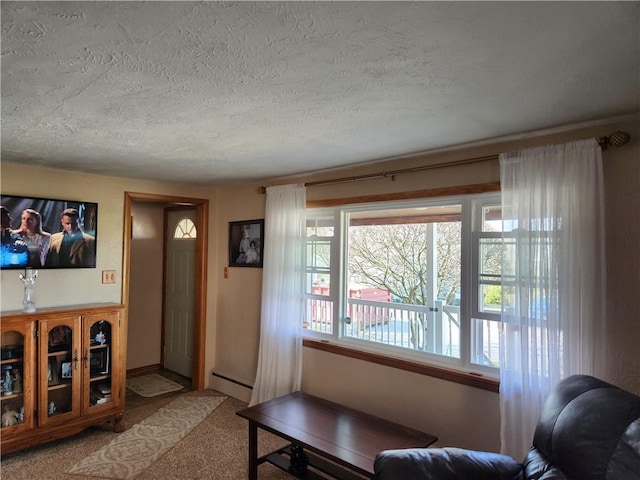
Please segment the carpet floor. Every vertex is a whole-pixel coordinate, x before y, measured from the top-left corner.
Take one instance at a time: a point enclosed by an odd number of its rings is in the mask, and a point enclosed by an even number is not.
[[[180,396],[158,411],[126,431],[118,435],[107,445],[79,462],[70,469],[69,473],[121,480],[131,480],[159,459],[165,453],[172,448],[224,401],[226,397],[195,396]]]
[[[229,397],[171,449],[137,476],[135,480],[214,480],[219,479],[242,480],[247,478],[248,444],[247,422],[234,413],[246,407],[246,403]],[[96,480],[95,476],[78,475],[67,473],[74,465],[107,445],[117,436],[108,425],[90,428],[79,434],[68,438],[5,455],[0,460],[0,479],[5,480]],[[126,408],[123,423],[126,429],[130,429],[178,397],[204,395],[221,397],[221,393],[211,390],[180,394],[170,394],[151,398]],[[285,445],[285,441],[269,433],[259,430],[259,454],[262,455]],[[291,476],[268,464],[263,464],[258,467],[258,475],[261,480],[291,480]]]

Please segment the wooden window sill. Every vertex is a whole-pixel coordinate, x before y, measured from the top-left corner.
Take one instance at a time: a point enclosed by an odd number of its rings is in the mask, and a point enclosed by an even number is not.
[[[433,377],[481,389],[497,393],[499,392],[499,380],[472,373],[459,371],[438,366],[424,364],[353,349],[347,347],[313,339],[306,338],[302,340],[304,347],[312,348],[339,355],[362,360],[373,363]]]

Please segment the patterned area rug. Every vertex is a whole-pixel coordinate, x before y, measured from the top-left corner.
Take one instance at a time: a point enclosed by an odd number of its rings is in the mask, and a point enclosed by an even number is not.
[[[183,386],[164,377],[158,374],[150,374],[142,376],[129,378],[126,383],[127,387],[136,393],[144,397],[151,397],[179,390],[183,388]]]
[[[133,479],[174,446],[223,402],[227,397],[195,396],[186,395],[177,398],[158,411],[119,435],[104,447],[73,466],[67,473],[73,474],[113,479]]]

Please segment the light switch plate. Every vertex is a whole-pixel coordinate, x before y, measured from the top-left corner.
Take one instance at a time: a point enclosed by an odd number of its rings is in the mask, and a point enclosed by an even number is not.
[[[102,283],[105,284],[114,284],[116,281],[116,271],[114,270],[103,270],[102,273]]]

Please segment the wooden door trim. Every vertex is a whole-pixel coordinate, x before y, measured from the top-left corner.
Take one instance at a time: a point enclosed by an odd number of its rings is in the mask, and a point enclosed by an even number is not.
[[[194,314],[194,350],[192,370],[192,389],[197,391],[205,388],[204,377],[205,341],[206,327],[206,303],[208,243],[208,230],[209,200],[195,198],[131,192],[125,192],[124,207],[122,285],[122,302],[125,306],[125,317],[128,323],[129,290],[132,223],[131,212],[131,205],[133,201],[149,202],[165,205],[173,203],[188,204],[196,209],[196,224],[197,234],[196,243],[194,299],[195,303]],[[127,340],[128,331],[125,327],[124,336]],[[124,352],[124,361],[126,366],[126,348]]]

